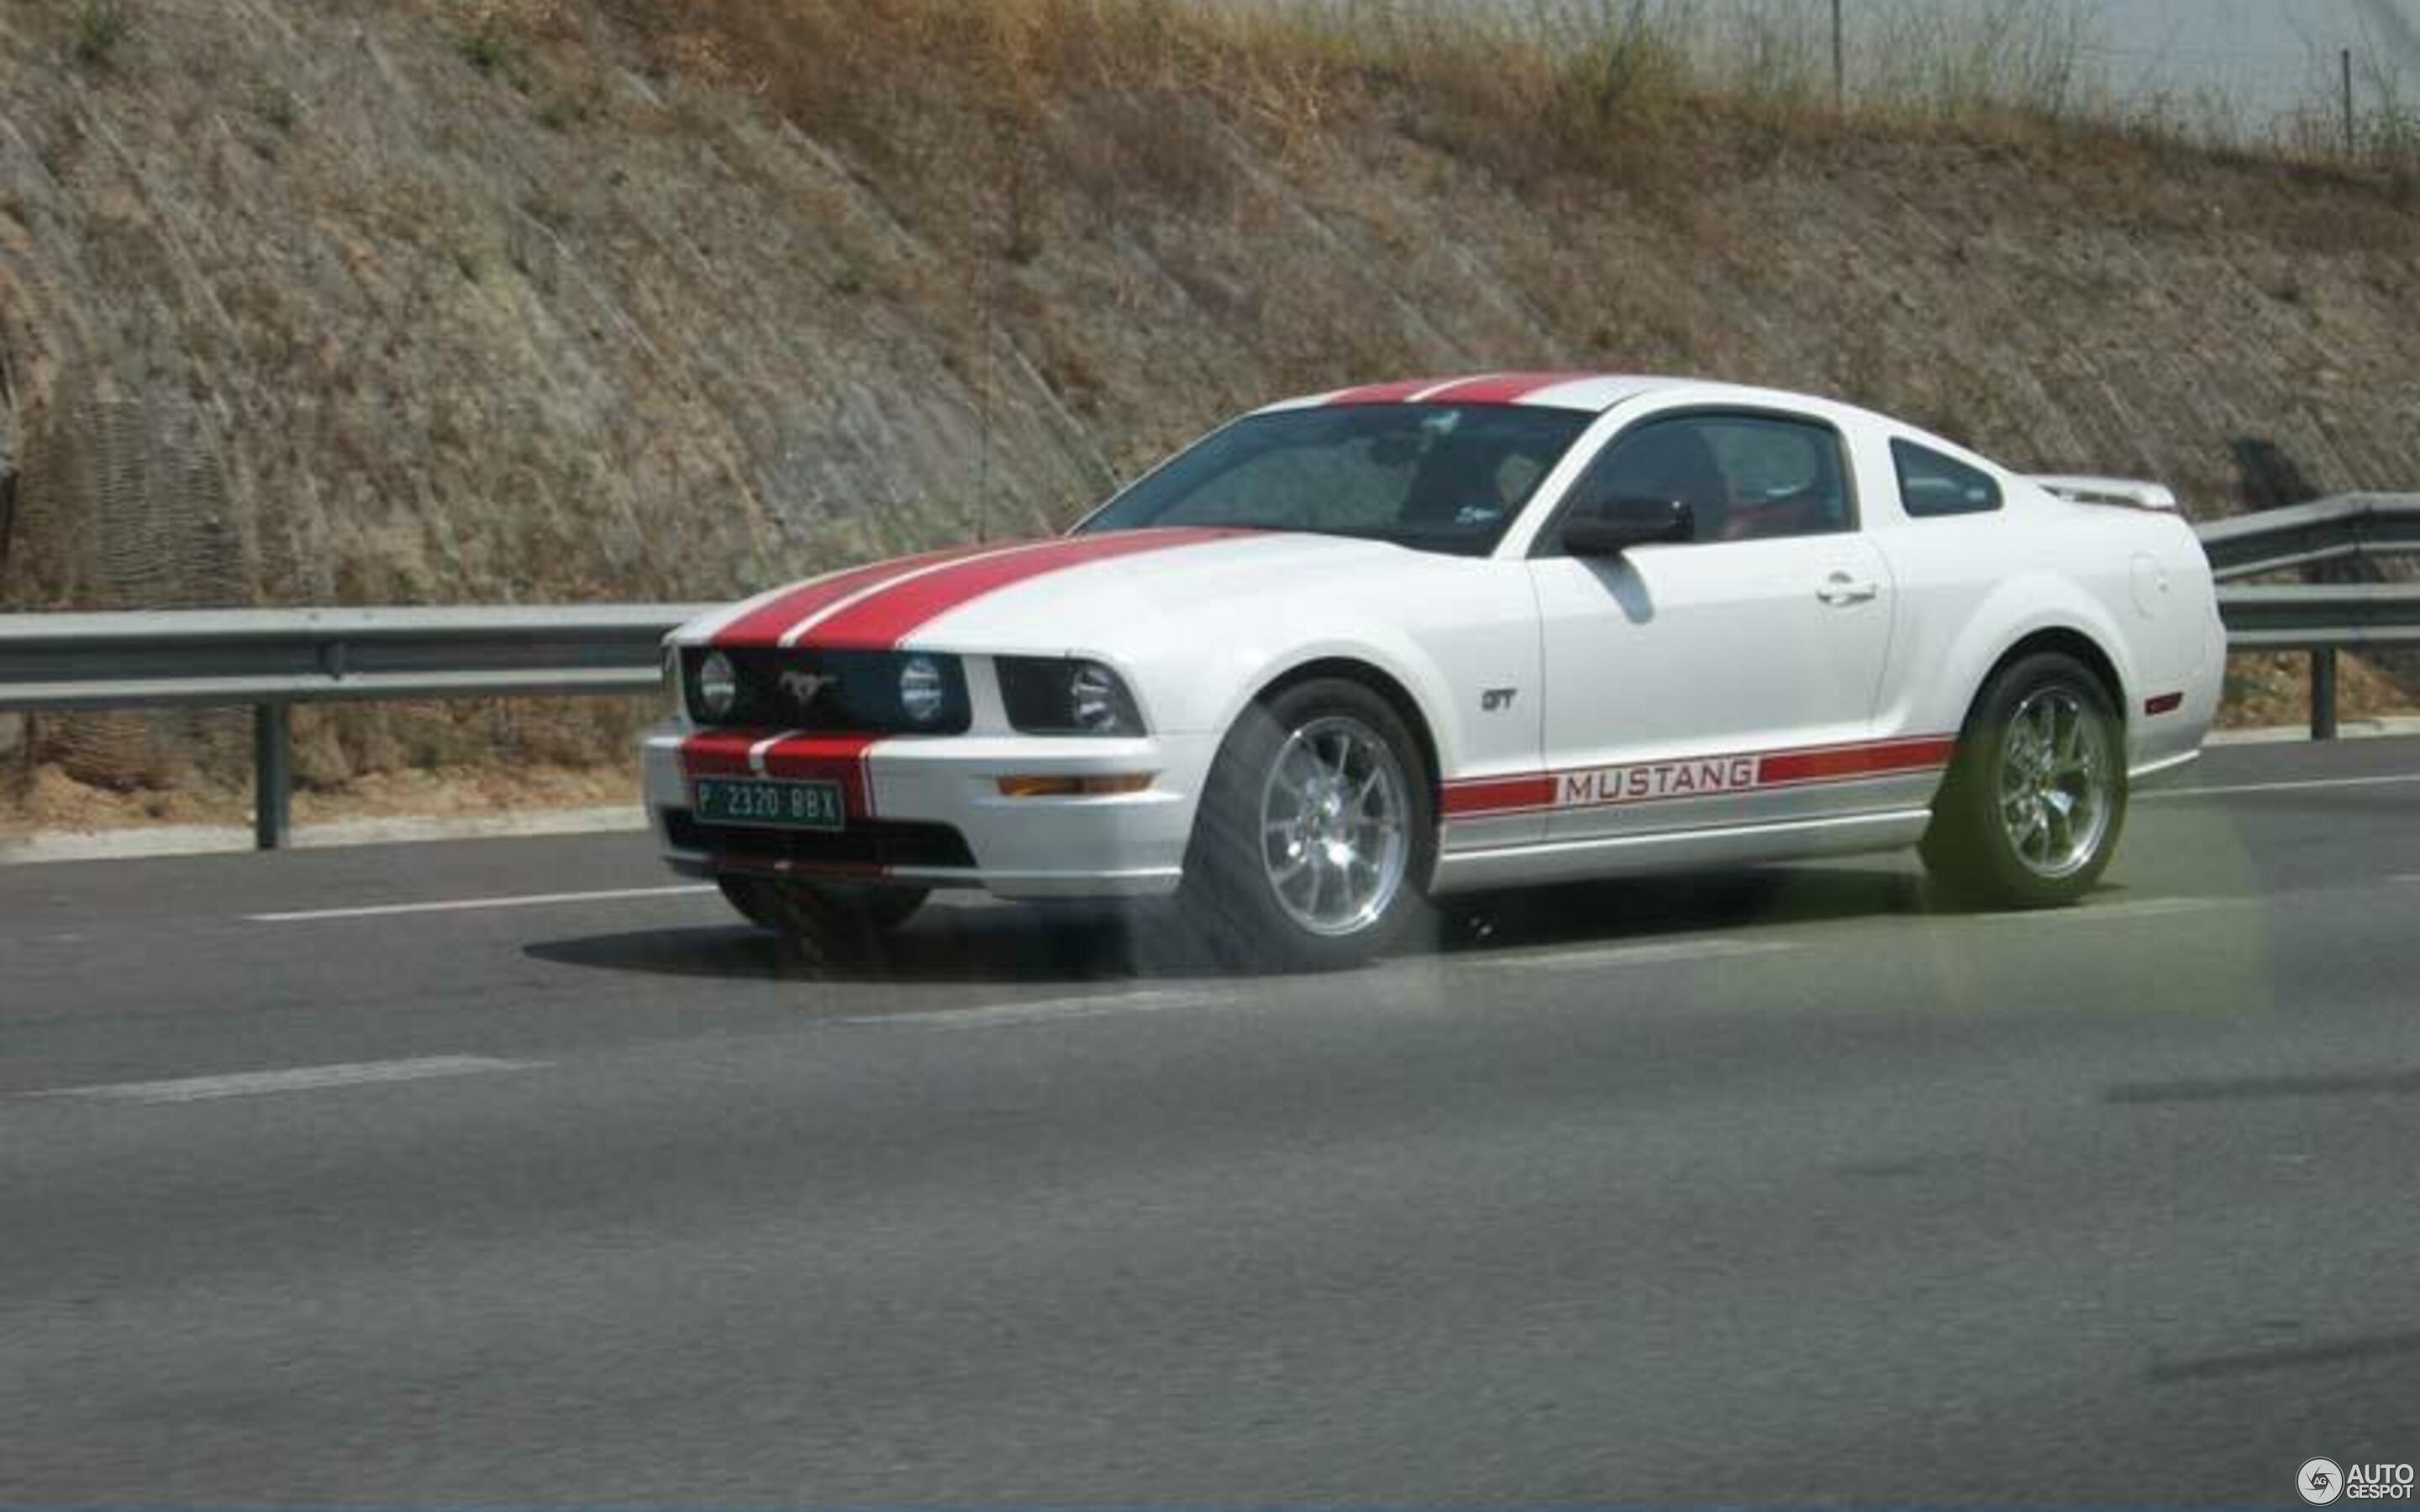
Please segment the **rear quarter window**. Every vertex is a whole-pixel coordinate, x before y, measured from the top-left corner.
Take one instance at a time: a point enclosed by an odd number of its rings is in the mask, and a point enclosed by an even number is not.
[[[2001,508],[2002,497],[1998,483],[1983,471],[1911,441],[1893,440],[1891,446],[1902,506],[1909,517],[1922,518],[1989,513]]]

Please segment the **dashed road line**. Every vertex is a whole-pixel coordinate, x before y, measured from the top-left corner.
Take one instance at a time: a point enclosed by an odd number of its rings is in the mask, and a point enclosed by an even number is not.
[[[1599,969],[1633,965],[1744,958],[1787,952],[1800,948],[1795,942],[1693,939],[1589,949],[1529,952],[1475,958],[1484,963],[1530,969],[1563,970]]]
[[[1230,991],[1151,990],[1016,1002],[958,1009],[921,1011],[848,1017],[842,1021],[850,1025],[892,1026],[905,1026],[951,1029],[984,1029],[1166,1011],[1240,1003],[1241,995]]]
[[[699,884],[587,891],[448,900],[244,915],[245,922],[288,923],[564,905],[592,903],[670,898],[715,892],[713,886]]]
[[[2420,772],[2344,778],[2298,779],[2208,786],[2155,789],[2137,795],[2134,801],[2170,801],[2268,793],[2357,788],[2420,783]]]
[[[154,1081],[106,1084],[43,1090],[21,1095],[48,1099],[135,1103],[178,1103],[534,1070],[547,1063],[463,1055],[361,1063],[335,1064]]]
[[[2272,900],[2260,897],[2162,897],[2051,908],[2002,910],[1968,916],[1986,922],[2100,922],[2182,916],[2213,911],[2257,908]]]

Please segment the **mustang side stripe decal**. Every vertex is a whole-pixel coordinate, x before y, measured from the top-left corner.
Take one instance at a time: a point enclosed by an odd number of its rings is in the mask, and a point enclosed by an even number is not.
[[[1954,738],[1943,736],[1707,757],[1452,781],[1443,785],[1441,808],[1445,818],[1466,818],[1665,801],[1929,771],[1946,767],[1954,754]]]
[[[1230,538],[1240,532],[1224,529],[1156,528],[1076,537],[1037,544],[1033,549],[981,556],[901,579],[882,592],[872,594],[815,625],[806,642],[822,648],[891,649],[933,620],[986,594],[1057,571],[1131,555]]]

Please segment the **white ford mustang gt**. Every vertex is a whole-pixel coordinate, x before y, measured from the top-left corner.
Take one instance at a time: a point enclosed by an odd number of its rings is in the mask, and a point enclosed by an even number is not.
[[[1014,899],[1169,894],[1251,961],[1315,968],[1379,951],[1430,897],[1507,885],[1912,846],[1958,895],[2003,905],[2053,904],[2086,891],[2112,857],[2133,780],[2194,758],[2218,702],[2226,651],[2207,561],[2164,488],[2111,479],[2027,477],[1881,414],[1798,394],[1689,380],[1541,374],[1381,384],[1279,404],[1233,421],[1140,479],[1058,540],[954,550],[843,570],[767,594],[682,627],[668,643],[675,717],[645,742],[645,792],[659,838],[677,871],[716,879],[741,912],[826,952],[871,941],[939,887],[972,887]]]

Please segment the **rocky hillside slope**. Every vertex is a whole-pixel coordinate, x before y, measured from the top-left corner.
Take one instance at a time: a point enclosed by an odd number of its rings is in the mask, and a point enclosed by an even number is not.
[[[1691,93],[1610,48],[1510,78],[1433,53],[1382,57],[1313,37],[1187,23],[1165,5],[1056,0],[7,0],[0,30],[0,609],[717,597],[845,559],[955,537],[1048,530],[1166,447],[1243,404],[1373,376],[1521,366],[1693,371],[1830,392],[1916,417],[2024,466],[2160,476],[2214,514],[2286,490],[2420,487],[2420,197],[2409,175],[2229,157],[2005,112],[1972,121],[1862,116]],[[307,724],[306,778],[454,759],[501,736],[531,757],[571,761],[620,740],[633,711],[354,711]],[[235,766],[240,746],[212,719],[0,727],[21,781],[47,761],[99,783],[169,782]]]

